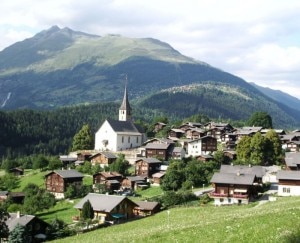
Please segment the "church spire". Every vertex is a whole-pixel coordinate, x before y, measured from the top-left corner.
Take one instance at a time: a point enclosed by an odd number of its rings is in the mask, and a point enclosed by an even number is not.
[[[128,98],[127,90],[127,86],[126,84],[125,88],[123,100],[121,105],[119,109],[119,120],[122,121],[127,121],[131,120],[131,109]]]

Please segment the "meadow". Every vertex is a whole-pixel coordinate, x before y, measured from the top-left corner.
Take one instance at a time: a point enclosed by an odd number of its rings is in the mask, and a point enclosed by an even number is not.
[[[300,197],[289,197],[287,198],[279,198],[274,202],[269,202],[262,204],[255,203],[241,206],[230,206],[216,207],[211,204],[203,206],[191,207],[181,207],[169,209],[169,211],[163,211],[153,216],[146,218],[104,228],[75,236],[62,239],[56,242],[126,242],[229,242],[299,242],[300,236]]]

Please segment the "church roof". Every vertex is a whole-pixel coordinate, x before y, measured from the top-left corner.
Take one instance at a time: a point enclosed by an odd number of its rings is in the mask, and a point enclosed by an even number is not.
[[[127,87],[125,87],[124,95],[122,103],[120,107],[120,110],[126,110],[131,111],[131,108],[128,100]]]
[[[111,126],[114,131],[118,133],[123,133],[121,132],[127,133],[125,132],[136,133],[144,133],[144,129],[140,126],[136,124],[135,124],[131,121],[121,121],[117,120],[107,119],[107,121]]]

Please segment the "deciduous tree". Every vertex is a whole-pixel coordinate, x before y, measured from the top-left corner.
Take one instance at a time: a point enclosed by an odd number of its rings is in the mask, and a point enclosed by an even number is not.
[[[92,149],[94,144],[93,139],[93,138],[90,127],[88,124],[86,124],[82,126],[81,130],[77,133],[75,135],[73,139],[72,147],[72,151],[83,150],[88,150]]]

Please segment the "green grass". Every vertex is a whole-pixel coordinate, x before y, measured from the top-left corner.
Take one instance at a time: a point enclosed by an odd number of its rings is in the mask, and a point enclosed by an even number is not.
[[[139,190],[138,189],[137,194],[140,196],[138,197],[137,198],[138,201],[142,200],[146,200],[153,197],[157,196],[162,195],[163,191],[162,190],[159,186],[152,186],[144,190]]]
[[[40,187],[45,187],[45,181],[44,176],[50,171],[45,171],[41,172],[40,170],[25,170],[24,173],[24,175],[20,177],[20,183],[19,187],[14,189],[13,191],[22,191],[27,184],[32,183],[33,183],[39,186]]]
[[[278,198],[276,202],[269,202],[261,205],[253,204],[242,206],[232,206],[216,207],[212,205],[184,208],[183,207],[170,209],[169,218],[166,210],[153,216],[147,218],[105,228],[63,239],[56,242],[70,242],[74,243],[79,242],[111,242],[167,242],[231,242],[290,242],[289,238],[298,239],[300,232],[300,197],[290,197],[288,198]]]
[[[46,222],[50,222],[54,219],[57,218],[62,220],[66,223],[69,224],[73,223],[72,218],[72,216],[80,215],[78,210],[74,208],[74,205],[81,199],[77,199],[75,200],[68,201],[66,200],[58,201],[54,207],[46,211],[41,212],[36,214],[38,217],[46,221]]]

